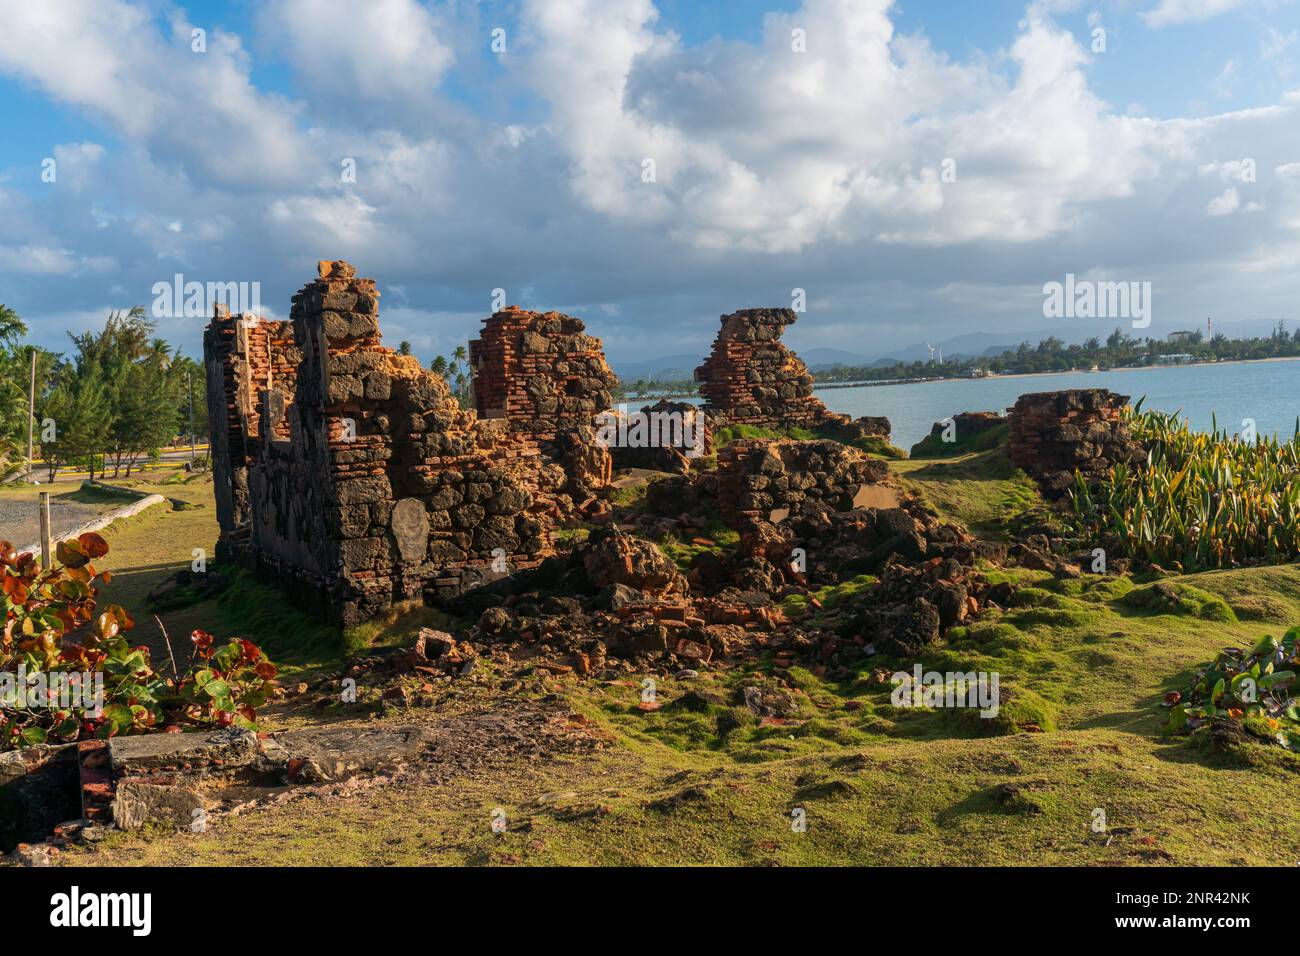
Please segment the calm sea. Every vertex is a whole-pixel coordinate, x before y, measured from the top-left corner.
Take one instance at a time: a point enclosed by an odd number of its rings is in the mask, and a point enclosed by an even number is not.
[[[1150,368],[1091,373],[1079,372],[966,380],[949,380],[915,384],[817,389],[817,394],[831,410],[856,417],[865,415],[888,416],[893,426],[893,443],[906,449],[930,432],[933,423],[962,411],[1005,411],[1021,394],[1079,387],[1105,387],[1136,400],[1146,395],[1144,407],[1183,414],[1194,428],[1209,431],[1213,413],[1220,429],[1239,432],[1243,418],[1255,419],[1258,435],[1276,434],[1287,440],[1293,435],[1300,408],[1300,359],[1278,361]]]

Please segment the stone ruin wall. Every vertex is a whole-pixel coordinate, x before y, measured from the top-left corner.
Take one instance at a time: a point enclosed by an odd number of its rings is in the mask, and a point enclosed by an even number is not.
[[[813,392],[813,378],[802,361],[779,340],[784,329],[797,319],[792,309],[745,309],[721,317],[721,328],[708,358],[695,372],[706,414],[716,426],[735,424],[781,429],[797,427],[813,429],[830,414]]]
[[[441,377],[380,345],[377,288],[345,262],[324,261],[318,278],[295,295],[288,323],[217,313],[205,333],[210,419],[227,425],[213,430],[214,478],[222,533],[217,555],[255,567],[344,625],[357,623],[394,604],[453,597],[476,585],[536,564],[550,551],[550,521],[591,504],[612,478],[613,455],[597,441],[597,417],[610,410],[615,379],[599,343],[576,317],[509,308],[490,316],[469,348],[477,413],[461,409]],[[833,415],[812,394],[812,379],[803,363],[778,340],[794,317],[792,310],[754,309],[727,315],[713,353],[698,372],[710,428],[725,423],[846,430],[854,435],[888,433],[888,422]],[[889,504],[897,495],[867,493],[884,480],[883,464],[831,442],[749,442],[737,442],[719,454],[720,498],[730,523],[814,511]]]
[[[211,323],[204,331],[208,407],[213,458],[225,465],[216,477],[215,492],[218,522],[223,533],[233,532],[248,522],[248,469],[256,450],[252,441],[260,432],[259,394],[274,385],[291,392],[297,374],[290,322],[267,322],[246,314],[231,315],[225,305],[216,305]]]
[[[866,507],[887,508],[897,507],[900,498],[890,479],[887,463],[832,440],[804,441],[748,439],[731,442],[718,451],[717,494],[722,520],[738,530],[755,521],[781,522],[787,518]]]
[[[1146,459],[1145,449],[1132,439],[1121,413],[1130,398],[1101,388],[1023,394],[1008,412],[1009,433],[1008,450],[1013,462],[1037,480],[1046,498],[1062,499],[1075,484],[1076,470],[1090,483],[1104,478],[1114,464],[1122,462],[1136,463]]]
[[[479,338],[469,343],[469,357],[474,379],[474,401],[480,418],[506,421],[512,433],[537,443],[543,454],[563,468],[566,479],[563,493],[576,503],[611,483],[613,466],[609,451],[597,443],[596,417],[609,409],[617,379],[606,362],[600,339],[586,334],[582,320],[556,312],[537,313],[511,306],[485,319]]]
[[[866,417],[853,420],[849,416],[830,412],[814,394],[814,379],[803,361],[780,341],[784,328],[797,320],[793,309],[743,309],[721,317],[721,328],[708,358],[694,372],[710,429],[733,425],[746,425],[778,430],[798,428],[817,430],[834,439],[846,442],[869,436],[887,438],[892,430],[888,418]]]
[[[279,579],[280,583],[320,607],[322,597],[330,619],[348,627],[395,603],[450,596],[508,572],[537,564],[550,549],[549,524],[535,495],[543,462],[536,444],[510,433],[505,422],[481,421],[458,405],[441,377],[379,344],[378,295],[373,279],[360,279],[346,262],[320,264],[320,277],[294,296],[290,323],[250,323],[245,337],[218,315],[204,338],[209,380],[223,385],[210,392],[210,405],[224,413],[237,409],[225,441],[213,441],[214,475],[218,490],[236,485],[235,470],[246,469],[246,513],[243,523],[222,520],[222,545],[233,557]],[[295,365],[294,376],[279,371]]]

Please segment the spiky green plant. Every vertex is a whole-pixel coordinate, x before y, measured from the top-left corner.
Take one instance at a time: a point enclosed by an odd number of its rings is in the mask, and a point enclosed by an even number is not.
[[[0,484],[4,483],[23,470],[27,463],[25,457],[19,454],[13,443],[0,438]]]
[[[1300,555],[1300,421],[1290,442],[1267,436],[1253,443],[1218,429],[1216,420],[1210,433],[1196,432],[1176,415],[1140,410],[1141,403],[1125,413],[1132,436],[1150,450],[1145,464],[1116,464],[1105,481],[1091,489],[1080,476],[1076,479],[1069,522],[1081,537],[1144,563],[1154,563],[1173,570],[1188,571],[1290,561]]]

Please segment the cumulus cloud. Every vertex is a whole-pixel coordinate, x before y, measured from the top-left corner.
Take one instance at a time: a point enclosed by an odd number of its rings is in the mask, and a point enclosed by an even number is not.
[[[1203,0],[1161,0],[1154,9],[1139,14],[1149,27],[1156,28],[1172,25],[1203,21],[1226,13],[1251,6],[1271,6],[1280,5],[1274,0]]]
[[[1181,130],[1113,114],[1087,87],[1088,53],[1035,5],[1008,53],[1015,72],[1009,79],[984,64],[954,65],[919,38],[895,36],[889,0],[809,0],[797,12],[767,15],[761,45],[720,42],[687,49],[675,35],[653,33],[654,9],[643,0],[558,6],[539,0],[524,9],[538,49],[525,65],[551,99],[562,104],[554,123],[573,160],[572,190],[590,208],[626,221],[662,223],[675,238],[701,246],[791,252],[823,240],[843,241],[869,236],[880,241],[934,245],[980,240],[1025,241],[1046,237],[1070,224],[1077,204],[1132,194],[1137,183],[1156,174],[1162,157],[1180,148]],[[603,51],[595,60],[579,56],[578,43]],[[643,162],[654,160],[656,181],[644,183]],[[595,19],[598,37],[589,37],[577,24]],[[574,96],[577,89],[597,89],[597,96]],[[944,181],[945,160],[956,181]]]
[[[1214,217],[1230,215],[1239,212],[1256,212],[1263,208],[1260,204],[1253,202],[1243,204],[1239,191],[1234,187],[1229,187],[1208,202],[1206,208],[1207,214]]]
[[[297,73],[317,92],[347,98],[408,100],[428,95],[435,89],[454,60],[453,49],[440,38],[445,26],[434,12],[414,0],[367,0],[362,5],[348,0],[279,0],[263,8],[260,23],[269,41],[280,45]]]
[[[271,180],[284,182],[298,173],[305,158],[292,107],[280,97],[260,93],[249,79],[249,62],[238,37],[217,30],[204,35],[205,52],[194,52],[193,27],[178,11],[164,27],[155,21],[147,9],[119,0],[68,0],[55,4],[1,0],[0,13],[6,28],[0,32],[0,69],[33,83],[55,100],[83,109],[107,122],[125,137],[144,142],[154,154],[184,161],[206,180],[228,185]]]
[[[362,6],[307,0],[265,6],[249,39],[209,29],[206,54],[190,52],[191,23],[181,11],[162,19],[128,0],[39,4],[1,0],[0,70],[87,115],[106,131],[102,142],[59,146],[60,184],[41,193],[0,189],[0,217],[9,229],[0,264],[7,292],[39,328],[105,299],[147,303],[150,286],[179,272],[196,281],[261,281],[263,305],[280,312],[320,258],[345,257],[381,281],[387,338],[442,351],[472,335],[497,286],[515,303],[583,314],[614,355],[704,352],[720,314],[745,305],[786,304],[792,287],[807,288],[812,309],[792,332],[792,343],[869,351],[981,327],[1043,334],[1037,289],[1069,272],[1157,282],[1165,314],[1207,306],[1205,286],[1228,287],[1233,270],[1275,261],[1296,243],[1300,209],[1300,157],[1293,152],[1300,93],[1270,106],[1193,119],[1153,120],[1140,107],[1117,112],[1090,84],[1093,56],[1055,16],[1066,4],[1032,3],[1001,46],[955,61],[919,35],[901,34],[889,0],[807,0],[796,10],[767,14],[756,42],[717,39],[692,45],[663,26],[652,0],[524,0],[510,31],[510,53],[485,72],[462,37],[487,48],[477,7],[384,0]],[[287,66],[295,100],[259,89],[246,47]],[[455,103],[442,87],[465,81],[468,70],[481,110]],[[195,352],[201,322],[166,329]],[[1275,301],[1295,301],[1295,269],[1289,269]],[[1261,157],[1258,183],[1243,179],[1246,156]]]

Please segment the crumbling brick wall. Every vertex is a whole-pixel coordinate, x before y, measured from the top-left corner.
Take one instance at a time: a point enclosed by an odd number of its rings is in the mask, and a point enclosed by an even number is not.
[[[777,429],[818,427],[829,415],[823,403],[813,395],[813,378],[802,361],[779,340],[784,328],[797,320],[792,309],[744,309],[721,317],[721,327],[709,358],[694,372],[700,393],[706,399],[705,410],[712,424],[741,424]]]
[[[1008,413],[1009,431],[1008,449],[1013,462],[1037,480],[1045,496],[1053,499],[1063,497],[1074,484],[1076,470],[1089,482],[1100,481],[1118,462],[1139,462],[1145,458],[1145,450],[1132,439],[1120,413],[1130,398],[1099,388],[1025,394],[1020,397]]]
[[[223,537],[240,556],[320,606],[338,623],[351,626],[396,603],[444,598],[508,572],[535,565],[549,550],[549,524],[533,500],[542,459],[535,444],[510,433],[504,422],[481,421],[458,405],[441,377],[381,345],[375,281],[358,277],[347,262],[322,261],[319,277],[293,297],[290,337],[284,323],[262,323],[239,343],[248,350],[239,360],[250,365],[266,362],[273,385],[262,390],[242,432],[247,472],[247,525]],[[216,331],[208,365],[219,368],[223,360]],[[275,372],[292,357],[298,359],[294,377]]]
[[[290,322],[265,322],[246,314],[230,315],[227,305],[217,304],[212,321],[203,334],[210,429],[210,443],[218,523],[223,533],[232,533],[248,523],[248,469],[254,450],[248,439],[259,435],[259,394],[274,385],[291,393],[300,356],[293,345]]]
[[[610,454],[596,442],[596,417],[611,407],[611,390],[618,381],[606,362],[600,340],[587,334],[582,320],[556,312],[537,313],[512,306],[485,319],[480,337],[468,344],[476,408],[483,419],[506,419],[511,430],[536,442],[544,454],[562,466],[569,481],[566,490],[572,497],[585,497],[609,483],[612,473]]]
[[[792,441],[736,440],[718,450],[718,503],[723,521],[736,529],[753,520],[773,521],[820,512],[842,512],[857,507],[895,508],[900,498],[890,479],[887,463],[832,440]]]

